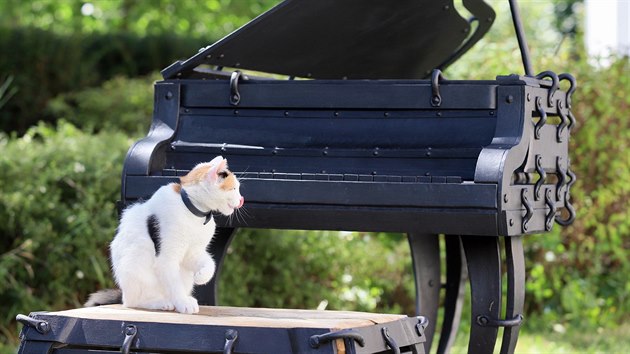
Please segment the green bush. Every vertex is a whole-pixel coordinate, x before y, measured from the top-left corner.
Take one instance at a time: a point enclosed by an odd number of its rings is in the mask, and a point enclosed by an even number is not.
[[[113,285],[107,258],[107,244],[114,234],[116,224],[115,201],[119,199],[120,177],[125,154],[132,141],[123,133],[105,132],[95,135],[86,134],[62,120],[56,128],[41,124],[31,129],[21,138],[0,136],[0,182],[2,186],[0,197],[0,304],[0,343],[15,343],[17,334],[13,322],[16,314],[46,309],[58,309],[81,305],[87,294],[100,287]]]
[[[415,292],[409,247],[401,234],[378,234],[244,229],[238,231],[229,249],[219,283],[219,302],[224,305],[279,308],[277,307],[315,309],[323,303],[328,305],[326,309],[415,314]]]
[[[529,267],[528,292],[527,302],[529,311],[540,314],[547,326],[557,323],[594,328],[614,326],[629,317],[627,310],[630,306],[630,260],[627,253],[630,248],[630,155],[627,150],[630,139],[630,122],[627,115],[630,111],[629,78],[630,63],[627,58],[619,58],[610,67],[598,69],[584,63],[577,63],[566,69],[576,76],[579,85],[573,100],[573,110],[579,125],[572,131],[571,150],[572,167],[579,178],[570,194],[577,211],[577,219],[572,226],[562,229],[557,227],[549,234],[526,238],[527,260]]]
[[[67,120],[83,130],[97,132],[104,129],[113,130],[120,130],[134,136],[139,136],[147,133],[151,120],[153,105],[153,82],[158,79],[158,74],[132,79],[119,76],[105,82],[100,86],[86,89],[79,91],[62,94],[49,101],[46,112],[53,116]]]
[[[76,34],[62,35],[34,28],[15,28],[9,29],[0,27],[0,74],[0,78],[9,75],[14,77],[13,87],[19,90],[0,112],[0,131],[24,133],[27,129],[41,121],[54,122],[56,117],[45,111],[49,100],[59,94],[80,91],[88,87],[97,86],[103,82],[117,76],[137,76],[146,75],[162,69],[171,64],[177,59],[186,58],[196,53],[199,48],[208,44],[213,40],[187,37],[178,37],[170,34],[154,35],[141,37],[137,35],[124,33],[88,34]]]

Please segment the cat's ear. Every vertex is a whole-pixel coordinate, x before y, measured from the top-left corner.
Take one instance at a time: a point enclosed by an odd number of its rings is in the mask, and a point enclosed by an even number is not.
[[[218,158],[213,159],[212,163],[213,162],[219,162],[214,164],[213,164],[211,168],[208,170],[206,177],[207,180],[212,183],[216,183],[218,181],[219,177],[219,173],[227,168],[227,160],[221,157],[221,161],[214,161],[218,159]]]

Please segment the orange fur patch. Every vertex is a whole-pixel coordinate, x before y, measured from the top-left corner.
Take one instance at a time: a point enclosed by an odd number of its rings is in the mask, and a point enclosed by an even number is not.
[[[180,180],[183,185],[199,183],[203,180],[211,166],[202,166],[204,167],[197,168],[190,171],[187,175],[180,177]]]
[[[221,189],[226,190],[231,190],[235,188],[237,183],[236,177],[231,173],[228,170],[227,172],[229,173],[227,177],[224,180],[220,187]]]
[[[204,166],[191,170],[187,175],[180,177],[181,185],[186,185],[198,183],[204,179],[208,172],[211,166]],[[219,172],[227,172],[228,176],[224,180],[220,187],[225,190],[230,190],[236,187],[236,178],[229,170],[225,169],[225,170]]]
[[[176,183],[172,183],[171,185],[174,191],[179,194],[181,191],[181,184]]]

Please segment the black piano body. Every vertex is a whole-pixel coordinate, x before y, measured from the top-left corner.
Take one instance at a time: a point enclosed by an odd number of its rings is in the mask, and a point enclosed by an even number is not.
[[[230,80],[165,80],[155,84],[155,112],[150,134],[132,147],[125,162],[122,192],[125,203],[147,198],[162,185],[176,181],[196,164],[220,155],[228,159],[230,167],[241,179],[249,217],[240,219],[233,218],[227,227],[280,228],[407,232],[413,230],[434,233],[470,235],[508,236],[547,231],[559,210],[565,207],[568,161],[568,121],[548,118],[546,124],[539,125],[541,112],[549,117],[569,116],[565,91],[555,91],[549,105],[550,81],[508,75],[492,81],[439,81],[434,88],[429,80],[400,81],[390,80],[239,80],[240,104],[230,105],[231,89]],[[432,106],[433,92],[437,88],[441,98],[440,106]]]

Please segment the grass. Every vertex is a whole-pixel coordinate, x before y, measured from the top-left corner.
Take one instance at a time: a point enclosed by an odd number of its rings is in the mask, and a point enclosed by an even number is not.
[[[520,354],[543,354],[551,353],[555,354],[582,353],[588,354],[613,353],[617,353],[621,354],[630,352],[630,323],[624,323],[615,329],[583,330],[576,328],[570,328],[554,330],[546,332],[537,332],[531,329],[525,329],[521,331],[515,353]],[[467,334],[461,333],[457,338],[450,354],[462,354],[467,353],[467,349],[468,341]],[[500,340],[495,347],[495,353],[499,353],[500,345]]]

